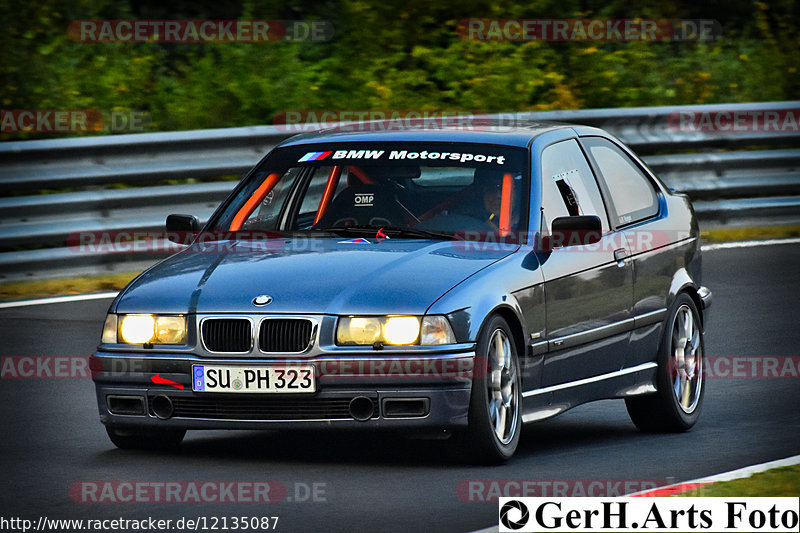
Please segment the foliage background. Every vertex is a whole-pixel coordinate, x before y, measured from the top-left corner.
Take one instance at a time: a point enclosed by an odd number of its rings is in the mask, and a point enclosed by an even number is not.
[[[800,96],[800,7],[793,1],[710,0],[701,4],[686,0],[605,1],[539,0],[521,6],[504,0],[481,1],[355,0],[234,1],[86,0],[0,0],[0,15],[6,30],[0,33],[0,108],[5,109],[67,109],[130,110],[150,113],[150,130],[175,130],[268,124],[279,111],[303,109],[364,110],[459,110],[488,112],[785,100]],[[66,29],[71,21],[84,19],[294,19],[329,20],[335,27],[334,40],[324,43],[86,43],[70,41]],[[601,43],[579,42],[479,42],[459,39],[455,25],[464,18],[591,18],[716,19],[723,28],[722,38],[714,41]],[[47,134],[26,134],[22,138],[43,137]]]

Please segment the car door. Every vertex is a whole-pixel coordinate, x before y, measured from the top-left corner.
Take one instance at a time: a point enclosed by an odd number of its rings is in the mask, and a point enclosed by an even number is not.
[[[662,322],[665,317],[669,290],[674,273],[684,266],[686,249],[671,244],[681,237],[662,212],[659,189],[643,167],[617,144],[606,138],[598,136],[586,136],[579,139],[599,177],[599,184],[606,197],[613,225],[626,235],[632,254],[630,259],[634,275],[633,332],[625,367],[632,367],[652,361],[658,348]]]
[[[602,375],[620,370],[624,362],[632,323],[633,275],[624,234],[611,230],[602,196],[595,176],[578,142],[574,138],[548,145],[542,152],[542,230],[550,232],[552,221],[558,217],[593,215],[600,217],[603,233],[599,242],[593,244],[558,247],[543,255],[542,270],[545,281],[546,335],[548,348],[542,373],[542,388]]]

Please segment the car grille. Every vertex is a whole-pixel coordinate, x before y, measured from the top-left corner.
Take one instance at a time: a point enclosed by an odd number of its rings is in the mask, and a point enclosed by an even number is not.
[[[312,330],[312,325],[311,321],[304,319],[267,319],[262,321],[259,334],[259,347],[262,352],[292,352],[296,353],[305,351],[311,342]]]
[[[302,420],[325,419],[350,419],[349,408],[350,398],[320,399],[316,398],[298,399],[251,397],[237,398],[207,398],[171,397],[174,408],[173,417],[192,418],[246,420]],[[377,416],[377,408],[374,415]]]
[[[252,346],[251,322],[247,319],[225,318],[218,319],[208,319],[203,321],[202,328],[203,341],[207,349],[213,352],[236,353],[242,353],[249,352]]]

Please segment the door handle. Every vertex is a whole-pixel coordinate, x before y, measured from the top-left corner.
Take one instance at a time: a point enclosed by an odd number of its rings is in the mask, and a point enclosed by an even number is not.
[[[625,248],[621,248],[614,251],[614,258],[617,263],[618,267],[623,267],[625,264],[625,259],[629,256],[628,252]]]

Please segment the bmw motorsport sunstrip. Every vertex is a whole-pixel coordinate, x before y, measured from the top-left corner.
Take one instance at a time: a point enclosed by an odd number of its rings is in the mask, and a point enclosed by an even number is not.
[[[482,461],[508,460],[517,448],[524,423],[551,417],[581,403],[604,398],[623,398],[633,422],[642,430],[683,431],[695,425],[703,400],[703,329],[712,293],[702,285],[698,224],[687,196],[671,192],[625,145],[602,130],[580,126],[532,123],[509,126],[487,122],[479,130],[414,128],[376,132],[335,129],[296,136],[278,145],[247,174],[202,229],[193,215],[172,215],[166,220],[168,233],[190,232],[194,240],[185,249],[139,275],[112,302],[92,365],[101,419],[113,443],[123,448],[175,446],[190,428],[315,429],[374,428],[452,434]]]

